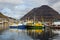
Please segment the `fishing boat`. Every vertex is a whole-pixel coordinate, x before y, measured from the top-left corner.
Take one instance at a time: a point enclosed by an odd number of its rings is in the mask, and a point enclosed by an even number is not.
[[[18,24],[13,24],[9,26],[9,29],[12,33],[14,31],[15,32],[19,31],[17,30],[18,26]]]
[[[50,28],[56,29],[60,29],[60,21],[56,22],[54,22],[52,23],[52,27]]]
[[[19,23],[18,25],[18,29],[25,30],[26,29],[26,25],[22,23]]]
[[[34,39],[40,39],[43,35],[43,37],[48,35],[49,38],[53,36],[54,35],[51,29],[50,30],[50,26],[49,28],[46,24],[45,26],[46,22],[45,24],[44,20],[42,16],[42,21],[37,21],[36,22],[35,17],[34,15],[34,20],[32,21],[29,20],[29,17],[26,24],[27,32],[27,34],[33,38]],[[53,35],[52,36],[52,34],[53,34]]]
[[[17,24],[13,24],[8,27],[11,29],[17,29],[18,25]]]
[[[44,31],[44,26],[43,22],[38,21],[36,21],[35,15],[34,13],[34,17],[32,21],[31,20],[30,21],[28,17],[26,25],[27,29],[27,34],[32,36],[33,33],[33,36],[39,35]],[[42,20],[43,21],[43,17]],[[34,35],[34,34],[35,34],[36,35]]]
[[[38,35],[41,35],[44,30],[44,26],[41,22],[35,23],[37,22],[29,22],[26,24],[27,34],[33,38],[37,38]]]

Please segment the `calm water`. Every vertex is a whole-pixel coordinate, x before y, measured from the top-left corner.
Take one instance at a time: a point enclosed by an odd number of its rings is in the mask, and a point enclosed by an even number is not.
[[[22,32],[22,31],[19,32],[7,30],[3,32],[0,36],[0,40],[32,40],[32,38],[30,38],[27,34]]]
[[[15,31],[7,30],[3,32],[0,36],[0,40],[34,40],[29,36],[28,36],[26,32],[22,32],[21,30],[17,32],[18,31]],[[60,34],[56,36],[51,40],[60,40]]]

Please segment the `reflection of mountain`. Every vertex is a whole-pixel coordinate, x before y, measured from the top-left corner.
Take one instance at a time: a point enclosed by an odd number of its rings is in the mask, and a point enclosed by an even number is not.
[[[43,6],[36,8],[32,9],[31,11],[21,18],[21,20],[26,20],[28,17],[31,21],[32,18],[33,20],[35,16],[36,20],[37,21],[41,21],[41,20],[43,17],[45,21],[54,20],[55,19],[59,19],[60,21],[60,15],[59,17],[60,14],[57,12],[52,8],[47,5],[43,5]]]

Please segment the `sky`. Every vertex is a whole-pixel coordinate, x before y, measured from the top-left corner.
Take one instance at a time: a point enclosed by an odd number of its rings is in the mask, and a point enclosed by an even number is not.
[[[51,7],[56,10],[56,11],[60,13],[60,0],[0,0],[0,12],[1,12],[5,15],[11,17],[18,19],[19,19],[31,10],[36,7],[40,7],[42,5],[47,5]]]

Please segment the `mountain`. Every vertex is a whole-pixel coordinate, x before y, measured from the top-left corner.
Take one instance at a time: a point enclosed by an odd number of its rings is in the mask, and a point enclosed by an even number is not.
[[[43,18],[45,22],[46,21],[53,21],[55,19],[60,20],[60,14],[52,8],[47,5],[41,5],[43,6],[39,7],[33,9],[21,18],[20,20],[25,20],[29,18],[29,20],[32,20],[33,18],[33,21],[35,17],[35,21],[42,21]]]
[[[4,15],[0,12],[0,18],[8,18],[8,17]]]
[[[0,18],[4,18],[16,20],[17,19],[15,19],[11,17],[6,16],[0,12]]]

